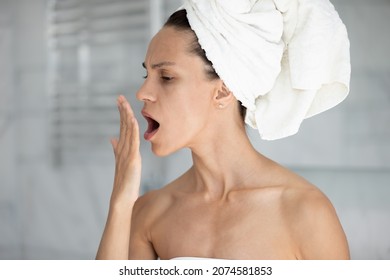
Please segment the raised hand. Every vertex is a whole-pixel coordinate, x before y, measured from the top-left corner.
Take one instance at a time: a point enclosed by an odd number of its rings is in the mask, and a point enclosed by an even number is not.
[[[141,158],[139,149],[140,143],[139,130],[139,126],[132,109],[129,103],[124,96],[120,95],[117,100],[118,109],[120,113],[120,132],[119,139],[112,139],[111,142],[114,151],[116,164],[115,169],[115,174],[113,190],[111,198],[111,204],[127,207],[128,206],[132,207],[139,194],[141,174]]]
[[[118,109],[120,113],[120,132],[119,139],[112,139],[111,142],[114,150],[116,166],[115,167],[115,176],[109,211],[106,224],[99,247],[96,257],[96,259],[127,259],[129,255],[129,241],[130,237],[132,212],[135,202],[139,195],[141,172],[141,158],[139,148],[140,144],[139,135],[139,126],[130,105],[124,96],[119,96],[117,101]]]

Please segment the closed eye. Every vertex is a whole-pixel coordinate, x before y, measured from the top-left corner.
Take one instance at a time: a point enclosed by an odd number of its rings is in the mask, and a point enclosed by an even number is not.
[[[173,80],[173,77],[167,76],[161,76],[161,80],[162,79],[165,81],[169,81]]]

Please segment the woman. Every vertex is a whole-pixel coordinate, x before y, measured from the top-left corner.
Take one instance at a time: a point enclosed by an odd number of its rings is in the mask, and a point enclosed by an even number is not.
[[[141,173],[141,158],[139,150],[139,127],[129,103],[122,95],[117,99],[120,116],[120,137],[112,141],[116,162],[116,171],[107,222],[97,255],[97,259],[170,259],[182,257],[233,259],[349,259],[349,251],[345,235],[332,205],[323,193],[307,181],[257,152],[251,144],[245,130],[245,122],[257,126],[263,138],[274,139],[294,133],[297,117],[291,115],[292,124],[274,121],[262,106],[266,102],[272,109],[278,97],[277,87],[287,71],[293,77],[294,67],[291,56],[294,40],[287,41],[285,32],[279,42],[263,42],[263,51],[268,47],[276,49],[274,56],[278,57],[281,70],[269,64],[261,65],[266,71],[263,76],[273,81],[259,82],[266,92],[260,93],[251,105],[251,97],[239,92],[241,87],[250,92],[252,85],[244,75],[246,68],[239,64],[245,60],[213,50],[218,42],[212,42],[212,38],[207,39],[207,34],[217,34],[211,30],[220,28],[222,36],[221,42],[233,42],[239,34],[224,34],[222,26],[215,22],[210,26],[206,21],[220,20],[226,11],[235,15],[238,8],[240,21],[231,22],[234,30],[234,24],[243,22],[242,14],[248,14],[254,11],[265,13],[270,21],[269,11],[285,24],[287,20],[279,15],[291,15],[291,10],[283,10],[278,1],[230,1],[230,8],[224,0],[186,1],[185,9],[175,12],[150,43],[144,63],[147,74],[144,82],[136,97],[145,104],[142,113],[149,125],[143,137],[151,143],[153,152],[159,156],[165,156],[183,148],[189,148],[192,153],[193,165],[187,172],[166,186],[138,197]],[[226,60],[230,66],[237,65],[233,77],[224,69]],[[288,98],[281,106],[299,107],[303,101],[290,102]],[[247,50],[240,50],[244,57],[253,50],[249,46]],[[299,122],[313,113],[306,107],[306,113]],[[290,55],[290,63],[286,62],[286,49]],[[229,47],[234,48],[241,45],[234,42]],[[293,78],[289,78],[288,85],[292,88]],[[313,96],[309,104],[318,103]],[[270,120],[264,126],[263,119]],[[266,61],[272,53],[267,52]]]

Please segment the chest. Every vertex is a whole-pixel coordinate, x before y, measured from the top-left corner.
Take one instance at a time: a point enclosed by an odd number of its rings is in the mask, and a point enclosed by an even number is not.
[[[280,218],[280,212],[278,208],[274,207],[238,203],[222,204],[213,204],[191,203],[175,204],[157,221],[151,231],[153,245],[158,255],[162,258],[168,258],[184,256],[212,257],[238,259],[269,259],[278,258],[285,252],[288,241],[284,224]]]

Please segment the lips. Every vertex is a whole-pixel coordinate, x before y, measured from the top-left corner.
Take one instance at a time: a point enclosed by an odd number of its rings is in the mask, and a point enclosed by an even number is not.
[[[147,141],[151,139],[157,132],[159,130],[160,124],[150,115],[144,111],[142,111],[142,114],[146,120],[148,124],[148,126],[146,132],[144,133],[144,137]]]

